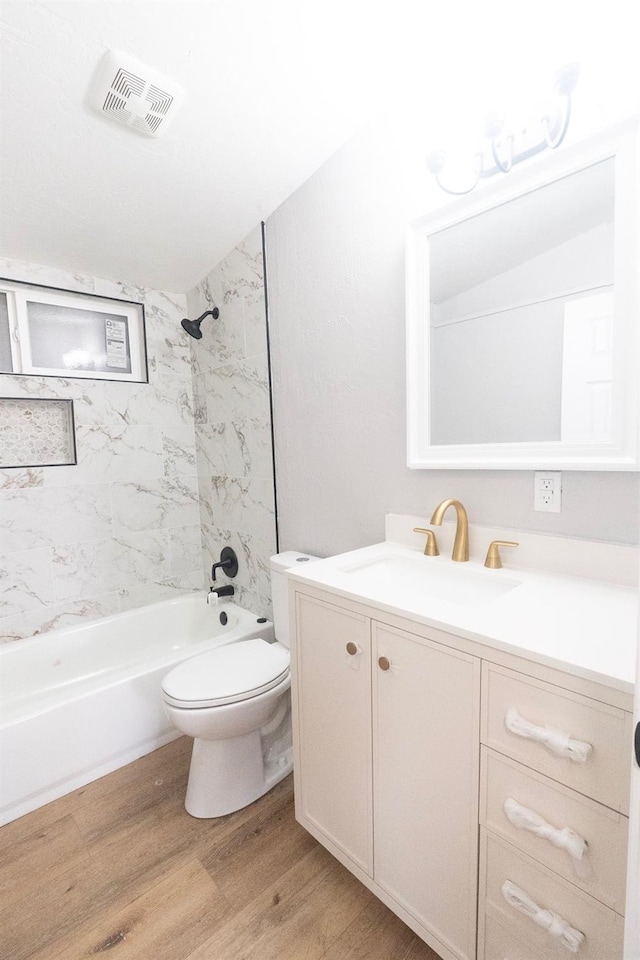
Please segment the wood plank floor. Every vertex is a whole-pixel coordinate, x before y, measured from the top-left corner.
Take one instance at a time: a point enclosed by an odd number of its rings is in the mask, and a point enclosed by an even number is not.
[[[113,960],[413,960],[439,960],[435,954],[294,821],[291,777],[250,807],[216,820],[195,820],[183,808],[192,740],[183,738],[0,829],[0,951],[4,960],[77,960],[106,956]]]

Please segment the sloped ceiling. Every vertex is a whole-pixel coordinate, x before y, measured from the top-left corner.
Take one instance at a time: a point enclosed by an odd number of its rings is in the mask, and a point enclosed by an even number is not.
[[[189,290],[252,229],[296,189],[383,104],[407,110],[410,93],[416,97],[415,128],[435,134],[444,119],[463,129],[471,108],[492,109],[491,89],[516,90],[521,77],[546,76],[582,51],[595,60],[609,49],[599,72],[619,91],[639,90],[634,31],[623,1],[616,19],[614,0],[589,14],[583,3],[540,0],[533,6],[489,0],[484,4],[422,0],[19,0],[0,3],[2,54],[0,169],[1,183],[0,255],[178,292]],[[86,96],[98,63],[108,49],[122,50],[182,85],[186,99],[163,137],[152,140],[94,114]],[[634,64],[635,74],[625,86],[616,75]]]
[[[206,2],[19,2],[2,4],[2,218],[0,254],[177,291],[188,289],[297,187],[352,133],[375,99],[381,23],[344,14],[338,19],[322,13],[324,5],[302,0],[213,0]],[[87,91],[98,62],[108,49],[123,50],[183,86],[186,100],[162,138],[152,140],[98,116],[87,107]]]

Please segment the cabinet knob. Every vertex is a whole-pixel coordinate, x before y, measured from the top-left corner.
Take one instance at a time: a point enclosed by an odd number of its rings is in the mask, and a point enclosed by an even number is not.
[[[390,669],[390,662],[388,658],[383,656],[378,659],[378,664],[381,670],[386,671]]]
[[[351,656],[357,654],[358,650],[357,645],[353,642],[348,642],[346,645],[346,649],[347,653]]]

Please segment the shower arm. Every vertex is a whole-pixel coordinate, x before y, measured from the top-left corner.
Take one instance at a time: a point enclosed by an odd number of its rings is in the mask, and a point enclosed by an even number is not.
[[[193,322],[198,324],[202,322],[207,316],[211,315],[215,319],[217,319],[219,315],[219,311],[218,308],[214,308],[204,312],[204,313]]]

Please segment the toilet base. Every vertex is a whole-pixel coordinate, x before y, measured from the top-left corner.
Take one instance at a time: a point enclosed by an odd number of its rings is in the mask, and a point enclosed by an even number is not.
[[[292,771],[293,766],[292,749],[288,748],[275,758],[268,760],[263,756],[263,744],[260,730],[245,735],[224,740],[212,741],[196,738],[194,742],[185,803],[185,810],[194,818],[213,818],[223,816],[245,807],[261,797]]]

